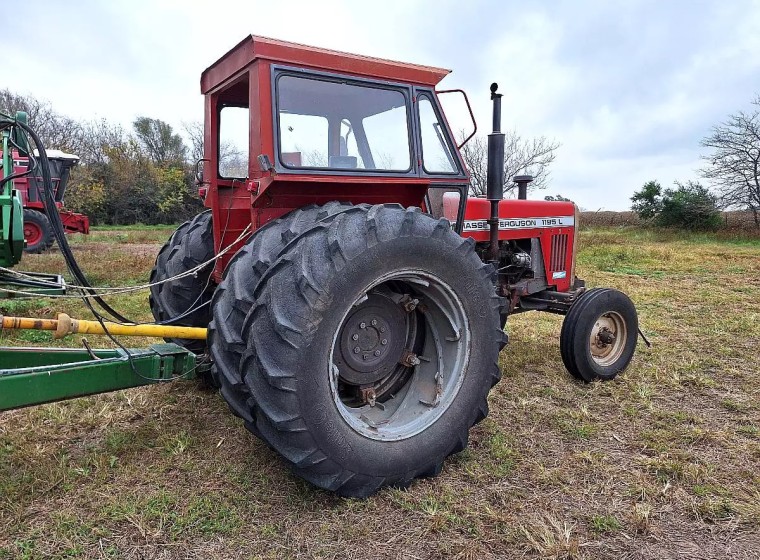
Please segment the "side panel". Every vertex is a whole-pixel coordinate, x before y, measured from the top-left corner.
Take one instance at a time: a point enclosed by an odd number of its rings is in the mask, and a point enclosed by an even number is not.
[[[73,212],[62,210],[59,207],[59,215],[66,233],[76,233],[89,234],[90,223],[89,218],[85,215]]]
[[[177,376],[194,377],[196,360],[193,354],[174,344],[163,344],[140,350],[132,350],[129,357],[121,350],[95,350],[95,360],[86,352],[74,349],[46,348],[0,348],[0,411],[18,408],[145,385],[170,380]]]

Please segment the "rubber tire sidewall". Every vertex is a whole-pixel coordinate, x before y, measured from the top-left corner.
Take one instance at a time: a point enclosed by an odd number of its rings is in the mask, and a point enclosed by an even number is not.
[[[215,285],[211,277],[214,266],[212,262],[208,266],[197,272],[195,276],[182,278],[174,281],[174,286],[167,283],[151,287],[149,299],[150,307],[155,320],[159,322],[168,320],[187,311],[186,303],[173,300],[173,287],[188,284],[187,289],[209,285],[201,292],[191,295],[196,307],[205,301],[209,301],[207,305],[198,309],[184,318],[172,323],[174,325],[206,328],[211,319],[210,304]],[[175,268],[173,275],[189,270],[183,259],[183,252],[172,253],[174,248],[192,241],[191,235],[197,235],[197,239],[202,241],[204,237],[211,242],[205,247],[194,247],[195,250],[201,249],[204,254],[201,258],[214,257],[212,219],[210,210],[206,210],[179,226],[162,248],[157,256],[150,278],[151,283],[162,281],[169,276],[168,269],[171,263]],[[168,342],[175,343],[197,354],[205,353],[207,346],[206,340],[164,338]],[[206,221],[201,226],[204,231],[193,230],[199,221]]]
[[[249,429],[259,437],[246,403],[249,397],[248,390],[242,380],[239,368],[240,359],[247,348],[235,348],[236,344],[227,338],[224,329],[242,328],[245,318],[244,310],[250,309],[254,302],[254,291],[258,282],[287,244],[320,221],[330,219],[352,207],[348,202],[332,201],[322,205],[311,205],[295,209],[274,221],[269,222],[255,231],[241,249],[237,251],[226,267],[222,280],[214,294],[211,304],[212,319],[209,325],[208,347],[213,360],[212,375],[214,385],[220,389],[232,412],[245,420]],[[233,313],[243,315],[234,317]],[[235,277],[243,274],[243,278]]]

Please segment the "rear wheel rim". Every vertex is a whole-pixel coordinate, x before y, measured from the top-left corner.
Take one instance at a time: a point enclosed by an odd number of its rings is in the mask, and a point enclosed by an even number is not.
[[[28,246],[34,246],[38,244],[41,240],[43,235],[42,232],[42,228],[38,224],[30,222],[25,222],[23,228],[24,237],[26,240]]]
[[[431,273],[409,268],[384,275],[365,289],[350,308],[345,312],[333,339],[329,360],[330,386],[334,404],[345,422],[357,433],[372,440],[391,441],[407,439],[425,430],[438,420],[454,401],[463,382],[469,359],[471,335],[467,316],[461,301],[448,284]]]
[[[620,359],[624,352],[626,344],[628,332],[626,323],[621,314],[615,311],[611,311],[603,314],[597,318],[592,328],[589,339],[589,345],[592,359],[599,365],[603,367],[608,367],[612,365]]]

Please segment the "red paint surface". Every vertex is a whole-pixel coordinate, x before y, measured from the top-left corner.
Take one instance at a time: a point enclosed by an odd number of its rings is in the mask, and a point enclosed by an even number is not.
[[[249,35],[203,72],[201,79],[201,92],[205,94],[220,86],[230,77],[241,71],[257,59],[285,64],[359,76],[363,76],[419,85],[435,86],[451,71],[446,69],[399,62],[303,45],[259,36]]]

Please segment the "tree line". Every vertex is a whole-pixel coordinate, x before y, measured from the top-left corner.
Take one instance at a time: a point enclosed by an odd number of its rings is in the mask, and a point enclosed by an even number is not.
[[[676,188],[663,189],[658,181],[649,181],[631,197],[633,211],[644,221],[662,227],[676,227],[695,230],[716,230],[722,225],[720,210],[746,210],[751,213],[756,228],[760,229],[760,94],[751,103],[753,108],[748,112],[740,111],[729,116],[726,121],[713,127],[700,144],[707,152],[702,158],[706,165],[698,172],[702,179],[708,182],[709,188],[698,181],[676,182]]]
[[[194,183],[193,163],[203,155],[203,123],[187,123],[183,126],[190,145],[166,122],[145,116],[137,117],[129,130],[103,119],[90,121],[78,121],[55,111],[51,105],[30,95],[21,95],[4,88],[0,93],[0,111],[11,114],[21,110],[27,113],[30,126],[34,128],[47,149],[56,149],[79,156],[81,162],[72,171],[65,202],[68,209],[86,213],[94,224],[175,223],[185,220],[201,211],[203,206]]]
[[[175,223],[185,220],[203,210],[194,181],[193,164],[203,156],[203,124],[198,122],[183,123],[184,137],[164,121],[146,116],[137,117],[129,130],[106,120],[79,121],[56,112],[48,102],[2,89],[0,93],[0,112],[11,113],[20,110],[27,112],[29,121],[47,147],[79,155],[81,164],[73,169],[66,197],[67,208],[87,214],[94,224]],[[751,212],[756,227],[760,230],[760,98],[759,94],[752,102],[750,111],[738,111],[713,128],[700,144],[707,151],[703,157],[705,165],[699,172],[707,187],[698,181],[676,182],[675,188],[664,188],[656,181],[649,181],[632,196],[632,209],[645,221],[654,225],[695,229],[716,229],[720,224],[720,210],[742,209]],[[513,131],[506,134],[504,195],[514,197],[512,177],[519,174],[533,174],[532,190],[546,188],[549,182],[549,169],[560,145],[546,137],[524,138]],[[486,191],[487,146],[485,137],[477,136],[462,146],[461,154],[471,174],[471,194],[482,196]],[[220,147],[220,158],[240,166],[247,155],[226,144]],[[558,194],[545,200],[570,200]]]

